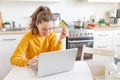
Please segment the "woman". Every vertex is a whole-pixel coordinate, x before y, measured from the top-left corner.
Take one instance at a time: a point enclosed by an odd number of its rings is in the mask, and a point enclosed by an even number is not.
[[[62,39],[64,39],[67,35],[67,30],[64,28],[62,29],[61,34],[58,40],[56,33],[52,32],[51,30],[52,26],[53,14],[52,14],[50,9],[48,7],[40,6],[33,14],[31,17],[32,19],[30,24],[30,28],[31,30],[24,35],[24,36],[16,48],[10,60],[11,62],[11,64],[19,66],[30,66],[38,64],[38,58],[37,56],[42,53],[44,52],[48,52],[52,51],[61,50],[62,48]]]

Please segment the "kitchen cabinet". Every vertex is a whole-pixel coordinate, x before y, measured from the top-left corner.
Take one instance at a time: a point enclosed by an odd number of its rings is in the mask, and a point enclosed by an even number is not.
[[[32,1],[37,2],[35,1],[40,2],[57,2],[61,0],[0,0],[1,1]]]
[[[11,69],[12,67],[12,65],[10,63],[10,57],[12,54],[16,46],[20,40],[23,35],[24,34],[9,34],[11,35],[5,34],[0,34],[0,62],[1,60],[0,65],[0,80],[4,80],[3,79]]]
[[[104,49],[109,50],[113,50],[113,30],[102,30],[98,31],[95,31],[94,36],[94,48]],[[98,61],[102,59],[102,61],[106,61],[106,56],[104,56],[94,55],[94,60]]]
[[[111,2],[113,3],[116,2],[120,2],[120,0],[88,0],[88,2],[109,2],[107,3]]]
[[[114,31],[113,44],[113,49],[115,50],[117,58],[118,57],[120,57],[120,30],[116,30]]]
[[[94,40],[94,48],[98,48],[111,50],[115,50],[115,56],[120,57],[120,30],[110,30],[104,31],[100,30],[102,31],[95,31]]]
[[[108,2],[120,2],[120,0],[108,0]]]
[[[94,47],[97,48],[106,49],[111,50],[112,49],[112,45],[114,44],[112,44],[113,42],[112,38],[113,40],[113,31],[95,31],[94,40]]]
[[[88,2],[107,2],[109,0],[88,0]]]

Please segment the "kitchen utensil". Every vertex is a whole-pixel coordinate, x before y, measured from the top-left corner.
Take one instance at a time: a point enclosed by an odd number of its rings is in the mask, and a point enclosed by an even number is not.
[[[3,28],[3,24],[2,15],[0,11],[0,28]]]

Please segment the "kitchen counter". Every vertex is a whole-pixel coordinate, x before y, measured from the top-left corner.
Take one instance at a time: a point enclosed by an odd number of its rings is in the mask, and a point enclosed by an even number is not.
[[[99,26],[95,27],[92,27],[88,29],[98,30],[96,31],[101,30],[120,30],[120,27],[118,26]]]
[[[22,67],[14,66],[14,67],[8,74],[4,79],[5,80],[93,80],[92,75],[91,73],[88,65],[87,62],[83,61],[76,61],[75,64],[74,68],[73,69],[73,70],[66,72],[58,74],[45,77],[39,78],[35,77],[37,76],[35,75],[30,67]]]
[[[103,30],[103,31],[106,30],[120,30],[120,27],[118,26],[99,26],[90,28],[88,28],[96,31]],[[27,32],[29,30],[24,30],[22,31],[6,31],[0,32],[0,34],[23,34]],[[53,31],[57,33],[60,33],[62,29],[61,27],[55,27],[51,29],[53,30]]]
[[[0,35],[3,34],[23,34],[27,32],[28,31],[30,30],[25,30],[21,31],[4,31],[2,32],[1,30]],[[60,33],[62,29],[63,28],[58,27],[57,28],[53,28],[52,30],[57,33]]]
[[[0,32],[0,36],[2,34],[23,34],[27,32],[28,31],[3,31],[5,32]]]

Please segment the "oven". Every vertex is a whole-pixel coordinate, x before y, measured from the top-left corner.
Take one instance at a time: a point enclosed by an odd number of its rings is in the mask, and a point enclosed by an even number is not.
[[[78,48],[78,52],[76,58],[76,60],[81,60],[81,56],[82,50],[83,45],[85,45],[89,47],[93,47],[94,42],[94,38],[93,33],[94,35],[94,30],[70,30],[69,33],[69,35],[66,39],[66,49],[74,48]],[[84,56],[84,60],[91,59],[93,58],[93,55],[91,54],[85,53]]]

